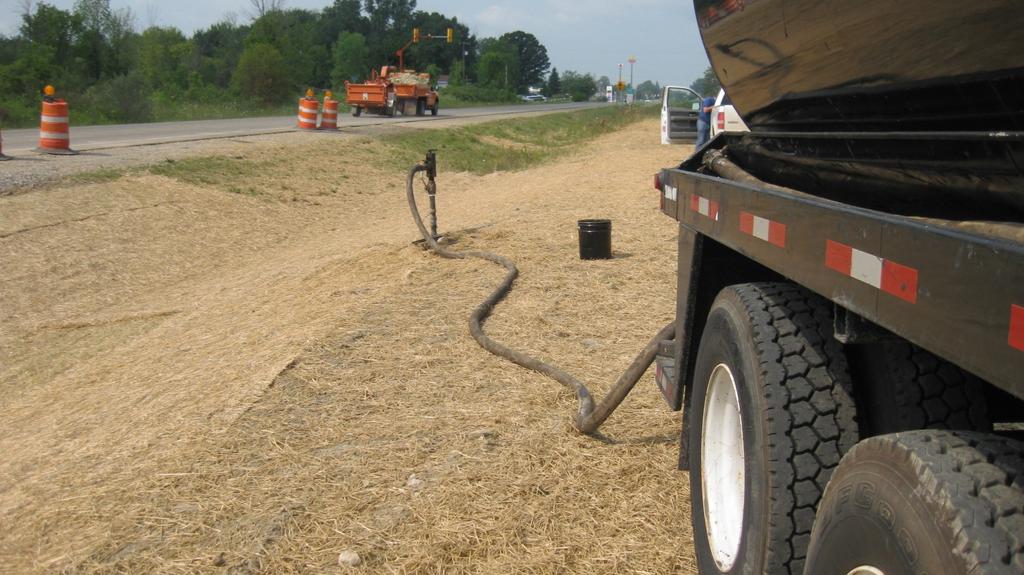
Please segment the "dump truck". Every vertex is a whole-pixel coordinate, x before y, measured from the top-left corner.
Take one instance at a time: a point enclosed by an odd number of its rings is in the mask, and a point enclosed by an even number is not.
[[[409,70],[401,70],[394,66],[383,66],[378,73],[375,69],[366,82],[357,84],[346,82],[346,104],[350,106],[352,115],[358,117],[364,110],[392,117],[398,112],[404,115],[424,116],[427,111],[436,116],[439,108],[439,98],[437,92],[432,88],[430,75]]]
[[[655,175],[662,213],[678,222],[677,313],[674,338],[661,342],[655,380],[672,409],[684,411],[679,469],[689,470],[693,537],[700,574],[852,575],[1024,573],[1024,448],[1019,440],[1024,418],[1024,50],[1024,3],[1009,0],[945,1],[833,0],[694,0],[698,26],[712,68],[751,132],[720,134],[677,165]]]
[[[353,116],[359,117],[364,110],[392,117],[398,112],[407,115],[423,116],[428,109],[433,116],[438,115],[439,103],[438,93],[433,89],[430,75],[405,69],[404,54],[409,47],[424,40],[442,40],[451,45],[454,39],[454,29],[449,27],[444,35],[422,34],[419,28],[413,28],[411,38],[394,53],[398,60],[398,66],[383,65],[379,71],[373,70],[368,80],[360,84],[345,82],[346,92],[346,104],[349,105]]]

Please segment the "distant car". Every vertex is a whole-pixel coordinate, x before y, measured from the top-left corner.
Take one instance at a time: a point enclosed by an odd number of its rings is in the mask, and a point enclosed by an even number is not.
[[[544,102],[548,100],[544,95],[538,94],[532,94],[530,95],[526,95],[521,97],[523,101],[532,102]]]
[[[724,90],[720,90],[716,98],[716,100],[711,112],[710,138],[714,138],[719,132],[748,132],[749,129],[736,110]]]

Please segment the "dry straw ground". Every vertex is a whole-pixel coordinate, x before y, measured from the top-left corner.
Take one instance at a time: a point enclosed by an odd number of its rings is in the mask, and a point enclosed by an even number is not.
[[[289,139],[234,144],[226,157],[242,164],[232,177],[192,183],[140,169],[109,182],[46,188],[0,199],[0,547],[0,572],[329,573],[692,573],[687,479],[675,469],[680,418],[663,407],[649,373],[604,429],[605,441],[579,436],[568,425],[574,399],[557,384],[486,353],[466,333],[467,314],[502,276],[503,270],[486,262],[442,260],[410,245],[416,234],[403,201],[402,173],[374,166],[375,142],[369,141],[299,144]],[[442,171],[439,177],[440,224],[460,248],[487,249],[516,259],[523,275],[486,328],[495,338],[539,355],[585,378],[599,395],[674,311],[675,224],[659,213],[650,175],[690,150],[657,145],[657,124],[647,120],[580,148],[577,152],[528,171],[477,176]],[[575,220],[606,216],[614,220],[614,260],[582,263],[576,256]],[[355,569],[337,564],[341,551],[357,551],[363,563]]]

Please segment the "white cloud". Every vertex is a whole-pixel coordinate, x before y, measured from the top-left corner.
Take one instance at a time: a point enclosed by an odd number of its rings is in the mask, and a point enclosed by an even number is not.
[[[477,24],[483,27],[490,27],[507,26],[511,17],[511,10],[507,7],[496,5],[489,5],[477,14],[474,19]]]

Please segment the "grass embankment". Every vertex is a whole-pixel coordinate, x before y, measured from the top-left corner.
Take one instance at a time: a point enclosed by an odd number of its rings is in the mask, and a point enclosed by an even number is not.
[[[439,150],[439,161],[446,170],[484,174],[499,171],[526,169],[572,150],[575,145],[614,131],[634,122],[654,116],[657,111],[654,107],[623,107],[615,106],[471,125],[441,130],[417,130],[385,138],[382,143],[392,151],[391,159],[403,167],[421,159],[425,150],[431,148]]]
[[[567,153],[580,144],[655,115],[658,109],[652,107],[624,107],[616,106],[496,121],[442,129],[417,129],[366,140],[354,146],[351,140],[336,145],[343,147],[346,161],[377,163],[383,157],[389,168],[401,170],[422,159],[426,150],[437,149],[441,170],[478,174],[527,169]],[[141,170],[157,175],[166,176],[189,184],[214,186],[229,192],[257,196],[278,195],[265,193],[270,182],[280,190],[288,191],[295,185],[291,171],[276,169],[292,161],[285,157],[252,159],[239,156],[204,156],[159,162]],[[74,175],[65,180],[71,183],[101,183],[115,180],[128,173],[141,171],[137,168],[108,168]],[[324,150],[320,141],[317,148]]]

